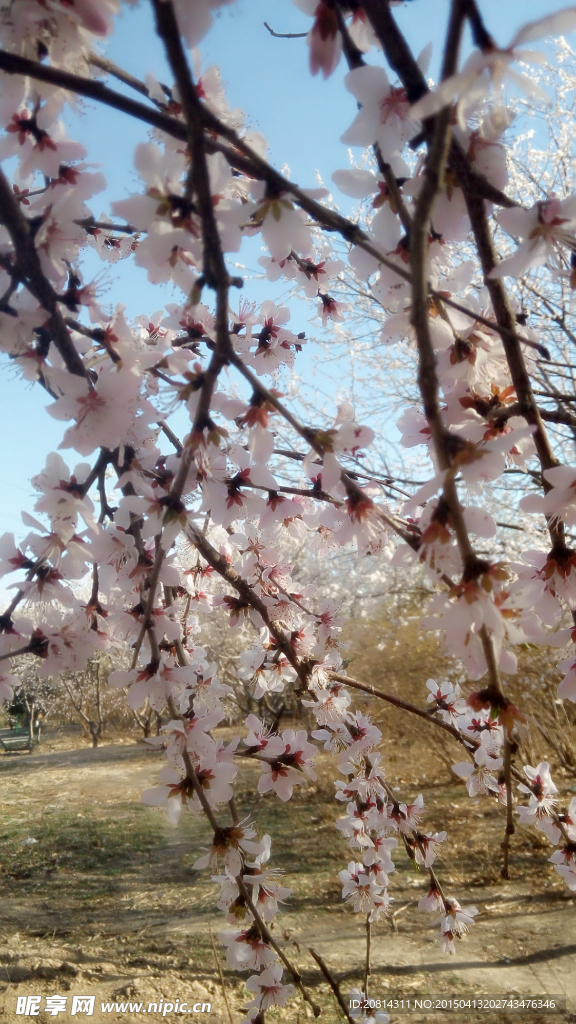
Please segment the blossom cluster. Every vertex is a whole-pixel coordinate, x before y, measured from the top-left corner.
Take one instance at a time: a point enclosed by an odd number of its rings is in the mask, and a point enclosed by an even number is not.
[[[514,797],[507,785],[502,754],[507,736],[511,732],[509,719],[505,728],[492,714],[489,703],[477,692],[470,693],[467,700],[462,697],[459,686],[446,681],[439,684],[430,678],[427,683],[429,703],[433,704],[432,711],[440,720],[452,726],[468,754],[468,760],[453,764],[452,771],[465,781],[469,797],[488,796],[505,805]],[[552,779],[548,762],[542,762],[535,768],[526,764],[523,769],[525,780],[518,783],[517,788],[520,793],[528,796],[528,805],[517,805],[518,823],[525,828],[532,826],[544,834],[553,846],[562,845],[549,859],[568,887],[576,892],[576,798],[572,798],[566,811],[558,810],[558,790]]]
[[[524,716],[506,697],[499,675],[516,672],[515,646],[530,643],[570,644],[558,697],[576,701],[576,631],[557,629],[566,611],[576,611],[576,554],[566,546],[564,528],[575,524],[576,469],[553,463],[528,383],[540,341],[501,282],[543,264],[572,283],[571,254],[576,246],[576,199],[550,194],[529,210],[507,201],[505,79],[535,91],[512,65],[534,59],[523,44],[576,26],[575,8],[524,27],[506,49],[482,40],[461,69],[432,90],[426,83],[427,52],[410,67],[419,97],[362,56],[387,44],[361,5],[298,0],[298,6],[314,18],[308,38],[311,72],[333,73],[343,52],[356,54],[343,83],[359,107],[341,142],[375,158],[333,174],[335,188],[361,202],[362,226],[339,217],[324,187],[300,189],[266,162],[267,141],[228,103],[217,67],[204,68],[197,47],[225,0],[153,0],[158,33],[165,42],[175,27],[186,60],[167,47],[173,86],[146,75],[137,90],[145,95],[149,138],[135,146],[135,192],[97,217],[93,204],[107,184],[82,145],[67,137],[67,109],[107,66],[93,51],[112,31],[120,0],[16,0],[3,8],[0,31],[3,54],[0,159],[8,161],[12,181],[0,172],[0,348],[22,375],[50,395],[49,415],[65,424],[61,447],[86,460],[72,467],[56,452],[31,482],[38,496],[21,545],[9,533],[0,538],[0,576],[16,575],[14,598],[1,618],[0,660],[33,653],[44,676],[80,669],[99,652],[129,648],[132,667],[112,674],[109,684],[125,690],[130,708],[169,709],[170,719],[158,741],[167,761],[144,802],[165,807],[172,823],[184,810],[210,823],[214,841],[195,869],[210,868],[221,889],[218,904],[232,930],[221,933],[229,968],[250,972],[248,1023],[291,997],[270,925],[290,891],[269,864],[272,840],[234,810],[234,781],[247,759],[259,764],[258,795],[288,801],[314,774],[319,747],[336,762],[338,798],[347,808],[336,826],[355,856],[339,874],[345,901],[373,923],[391,906],[392,851],[400,845],[431,878],[420,908],[439,915],[441,946],[451,952],[478,912],[445,894],[432,866],[447,833],[422,830],[423,797],[401,804],[385,779],[378,726],[353,705],[343,668],[339,603],[299,577],[295,545],[322,558],[353,546],[360,558],[382,559],[398,537],[391,567],[422,567],[436,591],[422,626],[438,631],[471,680],[489,680],[465,699],[456,686],[428,681],[431,717],[454,730],[470,757],[453,767],[473,795],[492,794],[506,804],[513,798],[502,776],[509,745],[518,738]],[[303,425],[280,389],[296,368],[306,337],[290,329],[289,306],[238,299],[230,261],[255,236],[264,248],[259,261],[268,284],[293,287],[325,329],[337,331],[352,311],[335,294],[344,269],[387,315],[376,342],[418,351],[422,403],[405,409],[398,423],[405,448],[424,446],[431,475],[393,506],[364,456],[378,447],[376,433],[342,400],[331,422]],[[495,537],[497,525],[481,498],[510,470],[539,458],[545,494],[525,496],[521,509],[544,516],[551,539],[550,551],[526,550],[520,560],[485,558],[472,544]],[[219,614],[248,639],[237,674],[257,702],[290,690],[316,719],[316,729],[274,727],[251,713],[238,734],[222,739],[232,695],[204,641],[206,623]],[[558,845],[550,860],[571,889],[576,888],[574,801],[566,814],[555,812],[556,790],[545,763],[525,770],[530,803],[518,813]],[[171,284],[176,300],[130,319],[124,306],[105,309],[96,284],[82,276],[86,254],[108,265],[131,259],[152,285]],[[416,154],[437,114],[453,104],[449,165],[441,168],[427,214],[430,161]],[[517,244],[515,252],[493,266],[461,255],[500,199],[496,222]],[[351,244],[344,264],[329,239],[336,230]],[[9,699],[17,676],[0,674],[0,698]],[[472,179],[485,190],[475,205],[464,185]],[[181,440],[172,429],[176,414],[188,424]],[[424,263],[425,295],[416,283],[419,257]],[[422,251],[415,244],[425,211]]]

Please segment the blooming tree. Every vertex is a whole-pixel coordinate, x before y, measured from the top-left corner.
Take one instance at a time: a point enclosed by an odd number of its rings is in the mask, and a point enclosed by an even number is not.
[[[249,973],[247,1022],[263,1022],[270,1006],[284,1005],[295,987],[320,1012],[270,925],[289,892],[273,869],[272,842],[253,822],[238,819],[233,786],[242,757],[260,762],[258,792],[289,801],[296,787],[315,777],[314,760],[321,748],[333,758],[337,798],[346,808],[336,827],[354,857],[340,873],[343,899],[371,925],[390,907],[394,858],[401,849],[429,875],[419,909],[437,915],[441,948],[450,952],[478,914],[447,891],[434,865],[439,850],[450,842],[446,831],[426,831],[423,796],[401,804],[388,784],[377,725],[351,705],[356,690],[394,704],[452,737],[462,748],[455,770],[472,795],[501,802],[504,817],[503,874],[506,878],[516,811],[548,837],[553,867],[576,892],[576,808],[562,805],[547,762],[520,771],[515,762],[527,716],[508,696],[505,678],[516,671],[515,646],[529,642],[567,647],[559,698],[576,702],[576,629],[560,620],[576,614],[576,555],[567,542],[575,518],[576,470],[555,453],[544,423],[576,425],[571,413],[539,407],[532,381],[551,353],[527,320],[518,296],[528,287],[545,289],[544,272],[568,305],[575,280],[576,199],[535,180],[528,201],[507,188],[516,151],[507,159],[514,89],[543,105],[542,91],[522,69],[538,60],[531,42],[576,28],[576,6],[524,26],[506,46],[492,38],[476,0],[452,0],[438,84],[426,79],[427,53],[414,57],[394,18],[395,0],[296,0],[311,19],[307,40],[311,73],[329,77],[346,60],[345,84],[359,108],[342,141],[365,152],[364,164],[334,171],[336,189],[369,202],[366,220],[342,217],[324,187],[301,188],[266,159],[266,140],[229,107],[216,67],[202,71],[198,46],[224,0],[149,0],[172,80],[164,85],[145,72],[139,80],[101,55],[100,43],[112,34],[121,0],[12,0],[1,7],[0,272],[0,346],[23,376],[48,392],[50,415],[65,424],[61,445],[85,461],[69,465],[58,452],[34,469],[35,509],[49,525],[27,515],[30,532],[20,547],[9,534],[0,539],[1,574],[16,574],[15,595],[1,617],[0,659],[12,668],[0,677],[0,695],[9,699],[19,656],[35,655],[41,676],[80,672],[101,652],[129,644],[132,663],[109,678],[133,708],[169,709],[161,783],[143,795],[147,804],[165,805],[173,822],[184,810],[210,823],[212,847],[195,865],[218,880],[228,966]],[[447,682],[422,680],[422,706],[408,703],[344,672],[339,647],[343,613],[311,582],[297,583],[290,552],[349,550],[387,566],[392,562],[426,573],[434,593],[423,626],[438,630],[470,680],[462,692]],[[279,283],[287,282],[334,332],[354,312],[337,291],[350,274],[380,322],[376,346],[401,345],[419,393],[399,419],[404,445],[426,453],[427,479],[397,486],[371,470],[365,456],[378,446],[382,422],[359,423],[352,405],[342,401],[333,422],[310,423],[277,385],[297,372],[305,337],[290,330],[290,308],[277,305]],[[229,743],[217,736],[230,694],[202,645],[204,625],[217,610],[249,638],[237,672],[258,697],[292,690],[315,717],[317,729],[274,729],[252,714]],[[67,137],[63,117],[80,96],[114,108],[144,125],[133,159],[141,185],[97,219],[91,206],[106,183],[82,146]],[[172,282],[178,300],[129,320],[123,307],[104,311],[94,282],[84,278],[82,258],[89,249],[106,264],[133,259],[153,285]],[[504,542],[499,558],[487,558],[477,546],[497,533],[488,505],[513,467],[531,483],[520,507],[546,525],[548,544],[521,554]],[[256,236],[271,297],[253,303],[231,260]],[[368,964],[360,1013],[350,1014],[329,966],[316,956],[347,1020],[377,1020],[366,999]],[[470,26],[474,51],[461,61],[462,36]],[[379,374],[377,388],[395,390],[394,375]],[[189,423],[182,437],[173,426],[183,410]]]

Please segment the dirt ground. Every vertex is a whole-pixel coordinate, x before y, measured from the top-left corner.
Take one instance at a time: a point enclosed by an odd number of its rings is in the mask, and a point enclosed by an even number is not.
[[[87,748],[0,757],[0,1013],[6,1022],[26,1020],[15,1012],[18,995],[95,995],[94,1021],[147,1020],[130,1010],[102,1013],[101,1002],[210,1002],[212,1011],[186,1017],[199,1024],[239,1024],[247,999],[241,976],[223,970],[227,1009],[219,973],[225,958],[217,937],[224,919],[214,906],[215,887],[207,872],[195,873],[191,867],[209,836],[189,815],[175,829],[166,822],[163,812],[140,804],[140,792],[155,782],[161,761],[139,743],[114,743],[94,751]],[[425,827],[449,829],[449,845],[437,863],[439,878],[464,906],[474,903],[480,910],[476,925],[450,958],[441,955],[429,917],[415,908],[427,882],[400,853],[390,887],[395,901],[392,916],[374,928],[370,996],[379,1000],[492,995],[566,996],[568,1011],[555,1013],[442,1013],[390,1011],[392,1021],[502,1021],[576,1022],[576,900],[546,862],[551,850],[536,832],[520,831],[514,838],[511,881],[503,882],[499,875],[502,814],[491,801],[470,801],[458,781],[429,786],[425,770],[416,789],[397,777],[399,798],[411,798],[421,789],[431,809]],[[329,988],[306,950],[310,945],[330,964],[345,994],[361,983],[365,949],[363,925],[341,899],[337,872],[346,866],[351,852],[332,827],[343,807],[335,802],[322,764],[317,785],[303,788],[288,806],[267,797],[262,806],[264,828],[273,836],[273,864],[282,869],[293,892],[275,932],[323,1009],[322,1020],[340,1021]],[[266,1020],[302,1024],[313,1014],[295,997],[284,1010],[269,1012]],[[254,810],[256,776],[248,764],[241,779],[238,803],[243,814]],[[55,1017],[41,1010],[37,1020],[87,1020],[64,1012]],[[294,847],[307,843],[304,862],[294,857]],[[169,1011],[162,1019],[182,1022],[183,1016]],[[566,793],[576,789],[566,777]]]

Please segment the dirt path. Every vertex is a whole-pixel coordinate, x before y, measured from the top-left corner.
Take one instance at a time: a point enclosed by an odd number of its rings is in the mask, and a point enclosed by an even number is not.
[[[166,824],[163,814],[140,805],[141,791],[156,781],[159,759],[136,744],[0,758],[1,866],[0,942],[1,1020],[25,1020],[14,1012],[19,995],[96,995],[95,1021],[147,1020],[131,1012],[101,1013],[101,1001],[157,1003],[160,999],[211,1002],[212,1012],[189,1016],[187,1020],[228,1024],[210,942],[209,923],[217,934],[223,921],[213,904],[214,885],[189,869],[207,837],[188,815],[175,830]],[[540,1021],[576,1021],[576,900],[548,878],[542,895],[532,895],[533,885],[520,874],[514,881],[457,891],[463,905],[476,904],[481,911],[476,926],[450,959],[441,955],[427,917],[415,909],[424,881],[409,868],[391,877],[397,912],[393,931],[389,920],[373,929],[371,995],[379,999],[500,994],[567,996],[569,1013],[525,1018]],[[360,981],[365,953],[364,929],[339,897],[336,873],[346,862],[346,848],[339,845],[316,899],[313,889],[304,899],[306,875],[296,876],[295,894],[280,920],[283,939],[325,1008],[324,1020],[336,1021],[327,988],[304,951],[311,945],[330,963],[345,993]],[[319,845],[323,838],[336,849],[331,823],[323,823],[323,800],[304,806],[301,812],[317,823]],[[523,1024],[524,1015],[477,1017],[471,1012],[460,1016],[411,1014],[412,1021],[508,1020]],[[242,1020],[239,1010],[246,998],[239,975],[225,974],[234,1024]],[[275,1019],[297,1024],[308,1018],[296,1000]],[[279,857],[290,869],[292,833],[278,840]],[[62,1013],[59,1020],[87,1019]],[[272,803],[266,804],[279,816],[283,809]],[[182,1016],[168,1013],[164,1020],[183,1020]],[[42,1012],[38,1020],[54,1020]]]

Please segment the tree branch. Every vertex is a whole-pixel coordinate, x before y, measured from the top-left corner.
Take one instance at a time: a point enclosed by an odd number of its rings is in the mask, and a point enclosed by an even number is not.
[[[357,1024],[350,1015],[347,1007],[341,993],[340,987],[338,983],[322,958],[315,950],[309,947],[309,952],[316,962],[330,986],[348,1024]]]
[[[465,738],[457,728],[432,715],[430,710],[426,711],[400,698],[376,688],[371,685],[341,673],[329,672],[329,678],[358,690],[365,692],[394,706],[417,716],[441,729],[446,732],[464,746],[468,754],[480,744],[471,737]]]
[[[51,284],[44,275],[29,222],[24,215],[5,174],[0,170],[0,221],[6,228],[14,245],[16,260],[14,270],[22,282],[47,313],[47,329],[69,372],[90,380],[89,375],[72,341],[63,317],[58,308],[58,298]]]
[[[263,24],[273,38],[286,38],[290,39],[299,38],[306,38],[308,34],[307,32],[297,33],[279,33],[273,30],[265,20]]]

